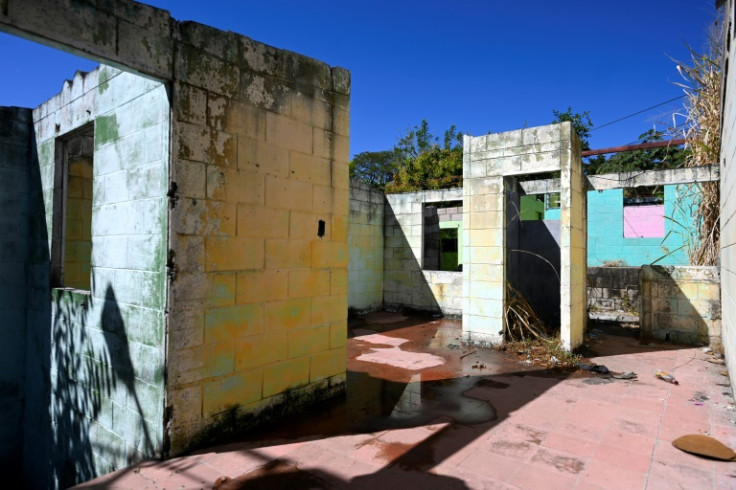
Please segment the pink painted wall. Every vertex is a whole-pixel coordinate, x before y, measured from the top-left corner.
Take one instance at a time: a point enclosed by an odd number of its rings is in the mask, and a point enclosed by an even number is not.
[[[664,205],[642,205],[640,206],[624,206],[624,237],[629,238],[652,237],[664,237],[665,233],[664,212]]]

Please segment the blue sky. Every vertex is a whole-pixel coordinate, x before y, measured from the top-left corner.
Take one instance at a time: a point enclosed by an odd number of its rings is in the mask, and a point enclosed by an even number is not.
[[[550,123],[553,110],[589,111],[595,127],[683,94],[674,60],[688,60],[687,44],[702,50],[715,14],[714,0],[571,0],[555,1],[437,0],[411,1],[250,0],[153,0],[145,2],[170,11],[175,20],[191,20],[240,33],[270,45],[291,50],[349,69],[352,74],[351,117],[351,154],[389,149],[408,128],[427,118],[431,130],[439,135],[453,123],[461,132],[476,135]],[[0,48],[5,65],[0,80],[0,105],[35,106],[60,90],[64,79],[72,77],[76,69],[89,70],[97,64],[1,33]],[[593,132],[591,148],[601,148],[635,142],[639,134],[658,124],[661,129],[672,123],[671,114],[682,107],[681,100]]]

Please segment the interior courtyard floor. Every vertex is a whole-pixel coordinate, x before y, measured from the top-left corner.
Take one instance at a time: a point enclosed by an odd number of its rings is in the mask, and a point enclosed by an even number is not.
[[[736,488],[736,462],[713,461],[674,449],[670,441],[685,434],[708,434],[732,448],[736,447],[736,414],[725,366],[702,348],[640,341],[635,328],[626,328],[616,323],[596,323],[584,347],[585,361],[604,365],[613,372],[635,371],[636,379],[619,379],[587,371],[550,368],[520,354],[463,345],[460,321],[377,312],[349,322],[346,395],[321,404],[307,414],[274,422],[272,426],[238,441],[164,461],[148,461],[102,476],[77,488],[164,489],[199,488],[290,488],[476,489],[717,488]],[[680,384],[668,384],[652,374],[657,370],[670,371]]]

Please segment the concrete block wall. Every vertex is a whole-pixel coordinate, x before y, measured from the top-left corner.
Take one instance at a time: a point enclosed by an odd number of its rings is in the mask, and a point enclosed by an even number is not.
[[[38,486],[65,486],[162,453],[164,397],[164,317],[166,290],[166,268],[167,192],[169,148],[169,105],[166,87],[161,83],[105,66],[88,73],[77,73],[58,94],[33,111],[38,174],[32,207],[45,210],[45,230],[32,230],[32,258],[29,271],[29,334],[27,355],[28,375],[24,454],[27,478]],[[49,289],[48,267],[53,233],[54,181],[61,157],[59,138],[90,123],[94,123],[94,152],[92,192],[91,290]],[[44,291],[46,305],[39,305],[37,295]],[[39,461],[50,462],[51,469],[39,468]]]
[[[29,221],[29,170],[32,133],[32,115],[30,110],[16,107],[1,107],[0,112],[0,200],[3,210],[0,220],[0,290],[0,384],[0,442],[0,471],[8,475],[9,484],[20,486],[22,461],[22,430],[25,377],[26,297]]]
[[[723,98],[722,115],[720,163],[721,178],[720,183],[720,205],[721,209],[720,222],[720,266],[722,293],[722,336],[726,359],[732,386],[736,389],[736,192],[736,170],[733,165],[736,160],[736,73],[732,67],[736,67],[736,49],[734,49],[734,25],[736,21],[734,17],[734,0],[727,0],[724,10],[725,14],[723,25],[728,26],[724,31],[724,56],[721,67],[731,66],[731,70],[723,70],[722,89]]]
[[[135,294],[147,295],[149,311],[167,300],[166,413],[171,417],[148,429],[146,438],[156,444],[164,425],[171,455],[207,436],[232,430],[222,415],[244,414],[242,421],[273,405],[292,408],[338,391],[344,382],[347,298],[348,158],[350,73],[296,54],[266,46],[239,35],[172,19],[168,12],[131,1],[62,3],[45,0],[29,4],[20,0],[4,0],[0,9],[0,30],[95,58],[167,83],[167,87],[156,84],[168,96],[173,120],[159,134],[129,133],[132,115],[126,113],[107,118],[105,112],[128,101],[126,91],[99,79],[99,101],[108,107],[88,106],[89,96],[77,97],[78,83],[65,100],[78,100],[81,110],[54,112],[56,120],[35,128],[39,134],[58,124],[95,122],[96,150],[108,165],[118,162],[119,140],[130,135],[173,150],[159,165],[169,203],[150,199],[146,204],[105,205],[121,198],[115,190],[130,191],[122,182],[104,187],[105,201],[92,225],[107,227],[93,236],[93,289],[100,290],[109,282],[111,271],[94,271],[94,263],[115,263],[114,292],[135,304]],[[169,244],[151,272],[148,254],[138,258],[129,242],[124,257],[120,252],[122,239],[107,236],[132,226],[144,246],[156,247],[154,233],[146,227],[158,219],[168,233]],[[71,293],[71,298],[58,299],[56,312],[85,309],[85,298]],[[53,367],[27,360],[26,366],[38,366],[32,380],[44,393],[43,378]],[[101,434],[115,453],[122,443],[96,426],[83,428],[81,434]],[[28,309],[30,318],[44,320],[47,312],[41,302]],[[161,106],[140,96],[142,118]],[[45,187],[39,201],[52,210],[52,187]],[[130,155],[133,162],[151,155],[139,145]],[[47,162],[55,147],[41,144],[39,158]],[[130,341],[131,358],[150,351]],[[117,273],[134,260],[140,274]],[[170,278],[168,291],[164,281],[149,289],[160,278],[159,265]],[[40,285],[48,282],[41,266],[33,271]],[[139,181],[160,182],[155,169],[150,177],[138,176]],[[94,293],[86,318],[96,318]],[[49,166],[41,166],[39,180],[48,181]],[[42,286],[31,288],[34,301],[44,294]],[[107,464],[103,459],[81,456],[76,460]],[[152,359],[146,364],[154,376],[160,366]],[[153,405],[158,405],[158,390],[149,392]],[[122,410],[123,417],[119,424],[136,422]],[[24,458],[28,465],[39,458],[31,452]],[[97,236],[105,235],[105,247],[94,244]],[[46,456],[57,456],[49,443]],[[36,406],[50,407],[48,398]],[[29,435],[37,424],[27,423]],[[106,249],[118,252],[101,257]]]
[[[639,266],[657,261],[658,265],[689,265],[688,254],[696,234],[694,212],[697,207],[699,192],[697,183],[691,185],[665,185],[664,210],[664,233],[658,237],[625,237],[625,224],[624,217],[625,209],[623,203],[623,189],[595,190],[587,192],[588,204],[588,265],[594,267],[610,262],[622,261],[629,266]]]
[[[169,304],[168,380],[169,432],[172,455],[232,429],[232,415],[239,419],[241,430],[263,421],[274,409],[295,410],[322,397],[332,396],[344,388],[347,329],[349,180],[348,176],[350,79],[348,71],[291,52],[276,49],[231,32],[224,32],[192,22],[175,23],[176,70],[173,76],[173,138],[170,249],[172,276]]]
[[[453,222],[462,223],[462,206],[440,207],[431,204],[424,206],[423,210],[424,214],[423,227],[424,225],[423,264],[424,270],[440,270],[442,267],[441,260],[441,230],[444,224],[449,224]],[[460,252],[458,262],[462,264],[462,256]],[[462,238],[458,233],[458,241],[460,242]]]
[[[709,345],[716,351],[722,351],[721,330],[721,304],[720,275],[717,267],[691,266],[642,266],[640,276],[640,317],[642,336],[692,345]]]
[[[639,281],[640,267],[588,267],[587,274],[588,308],[592,310],[632,311],[639,312]]]
[[[585,190],[581,167],[579,145],[569,123],[564,123],[476,137],[466,136],[464,142],[463,232],[464,256],[463,291],[463,336],[468,343],[493,344],[502,341],[506,272],[506,185],[504,177],[561,170],[561,323],[563,343],[568,350],[576,347],[582,340],[586,309],[585,272]]]
[[[384,242],[383,226],[384,222],[384,194],[381,190],[373,188],[356,180],[350,180],[350,207],[348,229],[348,244],[349,254],[348,277],[348,307],[358,312],[365,312],[378,310],[383,307]]]
[[[462,292],[459,286],[463,272],[435,271],[424,270],[423,263],[424,231],[423,211],[425,204],[454,201],[461,197],[461,189],[446,189],[442,190],[386,195],[386,205],[384,213],[384,307],[391,309],[407,307],[418,310],[433,312],[441,312],[447,315],[455,315],[459,314]]]
[[[561,255],[560,259],[561,303],[561,342],[564,347],[571,350],[582,344],[585,328],[587,324],[587,219],[587,183],[582,170],[581,149],[580,142],[570,126],[561,125],[560,129],[565,141],[562,147],[566,149],[560,156],[561,175],[560,210],[560,235]]]

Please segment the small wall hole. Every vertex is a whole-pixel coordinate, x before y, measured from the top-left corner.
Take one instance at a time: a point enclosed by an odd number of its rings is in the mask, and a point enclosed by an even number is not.
[[[318,223],[318,237],[322,238],[325,234],[325,221],[323,220],[319,220]]]

